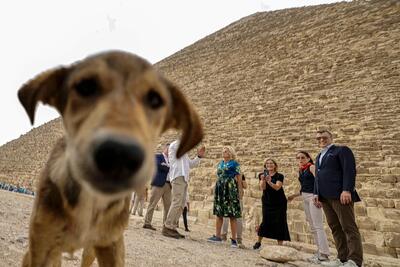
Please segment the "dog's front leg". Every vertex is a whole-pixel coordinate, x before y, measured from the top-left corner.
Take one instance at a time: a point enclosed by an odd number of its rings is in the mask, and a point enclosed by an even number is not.
[[[85,248],[84,249],[82,255],[81,267],[90,267],[94,261],[95,259],[95,252],[93,247],[87,247]]]
[[[61,267],[61,252],[57,250],[53,250],[48,253],[42,253],[45,251],[35,251],[35,249],[30,249],[24,256],[22,264],[22,267]]]
[[[122,234],[120,238],[118,241],[114,242],[108,246],[104,247],[95,247],[95,252],[98,263],[100,267],[122,267],[126,265],[124,264],[125,258],[125,250],[123,237]]]

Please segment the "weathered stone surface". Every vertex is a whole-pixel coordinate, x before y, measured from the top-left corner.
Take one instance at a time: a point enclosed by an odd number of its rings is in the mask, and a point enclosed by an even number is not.
[[[295,261],[299,259],[298,254],[299,256],[299,251],[295,249],[290,247],[280,246],[267,246],[260,250],[260,256],[268,260],[283,263],[291,261]]]
[[[384,237],[386,246],[387,246],[391,248],[396,248],[400,247],[400,234],[398,233],[392,233],[388,232],[384,234]]]
[[[279,165],[279,171],[285,175],[284,188],[287,195],[299,191],[295,155],[297,150],[308,150],[314,158],[319,150],[314,140],[315,130],[328,127],[334,134],[335,143],[348,145],[354,152],[357,163],[357,178],[356,187],[363,201],[354,205],[363,237],[372,254],[375,250],[370,244],[376,246],[377,255],[389,255],[396,258],[398,247],[387,247],[382,237],[398,233],[396,221],[400,220],[400,50],[400,6],[398,0],[344,2],[335,4],[259,13],[246,17],[187,47],[155,65],[180,87],[196,107],[203,121],[206,134],[204,143],[207,147],[207,156],[198,168],[191,173],[190,196],[198,224],[211,225],[216,224],[212,215],[213,187],[216,179],[215,168],[221,157],[222,145],[234,145],[249,186],[244,198],[245,207],[246,235],[254,236],[255,227],[261,222],[261,192],[258,187],[257,173],[262,170],[262,162],[267,156],[276,159]],[[36,128],[21,137],[0,147],[0,180],[29,188],[34,188],[36,179],[46,161],[52,146],[62,134],[62,122],[58,119]],[[292,240],[313,243],[309,229],[305,222],[302,201],[298,199],[289,204],[288,217]],[[165,134],[160,142],[170,141],[177,135],[172,130]],[[371,220],[375,222],[388,221],[382,226],[376,223],[374,232]],[[332,240],[330,229],[326,228],[331,246]],[[398,244],[391,240],[390,245]]]

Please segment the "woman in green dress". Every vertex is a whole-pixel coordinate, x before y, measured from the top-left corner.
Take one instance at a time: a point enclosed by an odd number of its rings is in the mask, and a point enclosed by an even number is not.
[[[241,217],[240,199],[239,194],[241,184],[240,166],[236,160],[236,154],[234,149],[229,146],[224,146],[222,152],[223,160],[220,161],[217,167],[217,176],[218,178],[215,186],[213,215],[216,215],[216,234],[208,239],[208,241],[217,243],[222,242],[221,235],[221,230],[224,217],[229,217],[230,221],[232,238],[231,241],[231,247],[238,248],[236,237],[237,231],[237,224],[236,219]]]

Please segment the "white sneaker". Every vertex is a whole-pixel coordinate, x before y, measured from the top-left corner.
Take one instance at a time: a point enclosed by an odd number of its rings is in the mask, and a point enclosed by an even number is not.
[[[336,259],[332,261],[324,261],[320,263],[322,266],[329,267],[335,267],[344,266],[342,262],[338,259]]]
[[[349,260],[343,264],[343,266],[348,267],[358,267],[356,263],[352,260]]]
[[[319,264],[320,262],[318,258],[318,253],[315,253],[312,257],[308,258],[307,261],[315,264]]]
[[[328,256],[324,254],[319,254],[318,252],[316,253],[311,257],[307,259],[310,262],[316,264],[320,264],[321,262],[325,262],[329,261],[329,257]]]

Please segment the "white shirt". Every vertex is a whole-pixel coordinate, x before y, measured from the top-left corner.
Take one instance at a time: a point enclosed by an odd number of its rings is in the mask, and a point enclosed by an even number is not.
[[[187,154],[184,154],[181,158],[177,159],[176,156],[177,151],[179,147],[179,141],[177,140],[170,144],[169,149],[168,155],[170,167],[169,174],[169,180],[172,181],[176,178],[182,176],[183,176],[186,182],[188,183],[190,178],[189,179],[189,175],[190,169],[195,167],[200,163],[200,159],[199,157],[195,157],[195,158],[191,160]]]
[[[331,144],[327,146],[322,149],[320,153],[319,162],[319,166],[321,165],[322,159],[326,153],[333,144]]]

